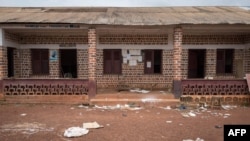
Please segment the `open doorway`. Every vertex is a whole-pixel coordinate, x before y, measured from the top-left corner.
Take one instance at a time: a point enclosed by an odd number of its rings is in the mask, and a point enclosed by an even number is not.
[[[13,77],[14,75],[14,48],[12,48],[8,47],[7,50],[7,54],[8,68],[8,77]]]
[[[62,77],[69,78],[77,78],[77,53],[76,49],[61,49],[60,52],[60,66]]]
[[[205,58],[206,50],[204,49],[190,49],[188,55],[188,78],[204,78],[205,70],[205,60],[206,56]]]

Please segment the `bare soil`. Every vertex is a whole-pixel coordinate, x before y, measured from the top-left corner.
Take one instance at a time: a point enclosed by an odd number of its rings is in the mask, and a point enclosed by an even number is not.
[[[250,124],[250,108],[240,106],[234,107],[230,106],[227,110],[223,109],[219,110],[215,109],[206,109],[202,111],[188,107],[184,107],[187,109],[181,109],[178,107],[171,107],[171,109],[164,109],[164,108],[151,105],[139,110],[129,109],[122,109],[118,106],[106,109],[102,108],[87,107],[79,107],[79,105],[49,104],[10,104],[0,103],[0,140],[3,141],[55,141],[80,141],[84,140],[93,141],[182,141],[186,139],[196,140],[198,137],[207,141],[223,141],[223,125],[228,124]],[[67,138],[63,136],[65,130],[71,127],[81,127],[84,122],[93,122],[95,121],[104,126],[103,128],[95,129],[90,129],[90,132],[84,136],[72,138]],[[188,114],[191,110],[194,116],[194,118]],[[185,117],[185,115],[189,115],[189,117]]]

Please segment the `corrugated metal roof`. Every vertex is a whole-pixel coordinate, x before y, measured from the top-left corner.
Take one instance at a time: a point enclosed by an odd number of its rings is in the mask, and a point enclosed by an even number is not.
[[[250,12],[247,8],[233,7],[146,7],[142,8],[136,7],[127,8],[123,7],[122,8],[116,7],[107,8],[103,7],[97,8],[92,7],[83,8],[85,7],[69,8],[55,8],[49,7],[39,8],[14,8],[2,7],[0,10],[0,23],[72,23],[93,24],[116,25],[165,25],[188,24],[250,24]]]

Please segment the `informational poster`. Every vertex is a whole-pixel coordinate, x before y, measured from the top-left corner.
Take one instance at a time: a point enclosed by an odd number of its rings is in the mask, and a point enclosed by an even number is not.
[[[57,61],[58,59],[58,51],[56,50],[50,50],[50,61]]]
[[[129,66],[136,66],[137,65],[137,61],[135,60],[129,60]]]
[[[141,62],[142,62],[142,56],[138,56],[138,61]]]
[[[126,64],[127,64],[127,58],[123,58],[123,63]]]
[[[125,49],[122,50],[122,55],[123,57],[127,57],[127,50]]]
[[[149,61],[147,61],[147,68],[151,68],[151,62]]]

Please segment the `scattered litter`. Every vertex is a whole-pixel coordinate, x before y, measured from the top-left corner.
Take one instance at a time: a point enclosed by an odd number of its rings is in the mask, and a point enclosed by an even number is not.
[[[27,114],[26,113],[22,113],[22,114],[19,115],[21,116],[26,116]]]
[[[3,132],[5,131],[20,132],[24,134],[34,134],[40,131],[52,131],[55,129],[53,128],[47,128],[45,124],[38,123],[34,122],[35,123],[23,123],[11,124],[7,124],[0,126],[0,130]]]
[[[171,110],[171,107],[169,106],[165,107],[159,107],[166,110]]]
[[[218,129],[223,127],[219,125],[215,125],[215,128],[219,128]]]
[[[232,109],[237,108],[237,106],[229,105],[221,105],[222,108],[226,110],[228,110]]]
[[[88,123],[83,123],[83,128],[90,129],[104,128],[103,127],[103,126],[98,124],[97,122],[90,122]]]
[[[145,94],[150,92],[151,91],[144,90],[138,89],[140,88],[136,88],[134,89],[130,89],[130,92],[134,92],[141,93]]]
[[[79,108],[84,108],[88,109],[90,107],[83,104],[82,104],[77,107]]]
[[[205,140],[198,137],[199,138],[194,139],[196,140],[189,139],[185,139],[182,141],[205,141]]]
[[[123,105],[118,104],[115,106],[99,106],[95,105],[95,108],[99,109],[108,110],[114,110],[118,109],[125,110],[140,110],[144,108],[137,106],[139,107],[133,106],[131,106],[127,104]]]
[[[144,98],[146,99],[142,99],[140,100],[144,103],[149,102],[156,102],[158,100],[154,98]]]
[[[172,123],[172,121],[166,121],[166,123]]]
[[[188,115],[192,117],[195,117],[197,115],[195,113],[191,112],[189,112]]]
[[[181,110],[187,109],[185,108],[187,107],[183,104],[181,104],[179,108]]]
[[[182,126],[184,124],[180,123],[179,126]]]
[[[64,136],[66,137],[70,137],[68,138],[73,137],[78,137],[82,136],[86,134],[88,134],[89,130],[85,128],[77,127],[72,127],[68,128],[66,131],[65,129]]]
[[[69,109],[73,110],[76,108],[72,107]]]
[[[190,117],[188,113],[181,113],[183,117]]]
[[[106,126],[110,126],[110,124],[106,124]]]

